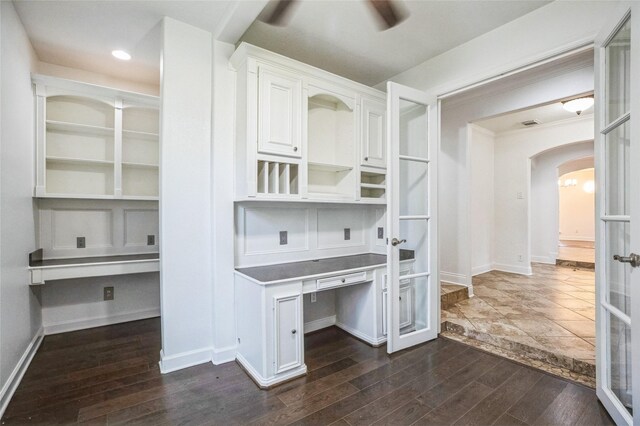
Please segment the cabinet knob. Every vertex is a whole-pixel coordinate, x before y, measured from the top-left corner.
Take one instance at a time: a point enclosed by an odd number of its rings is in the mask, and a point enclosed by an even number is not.
[[[296,152],[298,151],[298,147],[293,147],[293,151]]]
[[[295,329],[291,330],[292,335],[293,334],[296,334],[298,332],[296,331],[298,330]]]
[[[368,161],[368,157],[364,157],[364,160],[367,161]]]
[[[347,280],[343,278],[341,281],[343,283],[347,282],[345,281]]]
[[[402,297],[399,297],[400,302],[402,299]]]

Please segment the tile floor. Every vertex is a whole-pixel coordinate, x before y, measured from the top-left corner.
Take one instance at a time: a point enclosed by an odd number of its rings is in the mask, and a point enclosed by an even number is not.
[[[595,375],[595,280],[594,271],[539,264],[533,264],[534,275],[525,276],[494,271],[474,277],[473,284],[474,297],[458,302],[450,307],[442,310],[443,331],[452,332],[518,353],[586,377],[589,382]]]

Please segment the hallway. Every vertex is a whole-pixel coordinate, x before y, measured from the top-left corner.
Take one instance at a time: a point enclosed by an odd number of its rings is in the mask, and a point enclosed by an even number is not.
[[[458,302],[453,306],[442,310],[443,335],[503,354],[558,375],[576,380],[593,387],[595,383],[595,275],[593,271],[533,263],[533,276],[527,276],[493,271],[474,277],[473,282],[474,297]]]

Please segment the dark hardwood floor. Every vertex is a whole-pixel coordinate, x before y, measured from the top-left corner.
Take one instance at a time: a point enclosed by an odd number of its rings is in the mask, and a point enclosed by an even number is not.
[[[147,320],[46,337],[2,419],[3,424],[64,424],[68,423],[169,425],[178,424],[279,424],[348,425],[379,424],[395,425],[412,424],[516,425],[529,424],[598,425],[612,423],[591,389],[551,376],[547,374],[442,338],[391,356],[386,355],[386,348],[372,348],[336,328],[330,328],[305,337],[308,375],[267,391],[260,391],[235,362],[217,366],[205,364],[165,375],[160,374],[157,363],[160,346],[160,319]]]

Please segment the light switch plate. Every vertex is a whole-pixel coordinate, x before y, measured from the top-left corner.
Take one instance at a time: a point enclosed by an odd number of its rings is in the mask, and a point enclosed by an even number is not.
[[[85,237],[77,237],[77,248],[86,248],[86,242]]]
[[[155,235],[147,235],[147,245],[151,246],[155,245]]]
[[[344,228],[344,240],[350,240],[350,228]]]
[[[284,245],[288,244],[288,232],[286,231],[280,231],[279,233],[279,237],[280,245]]]

